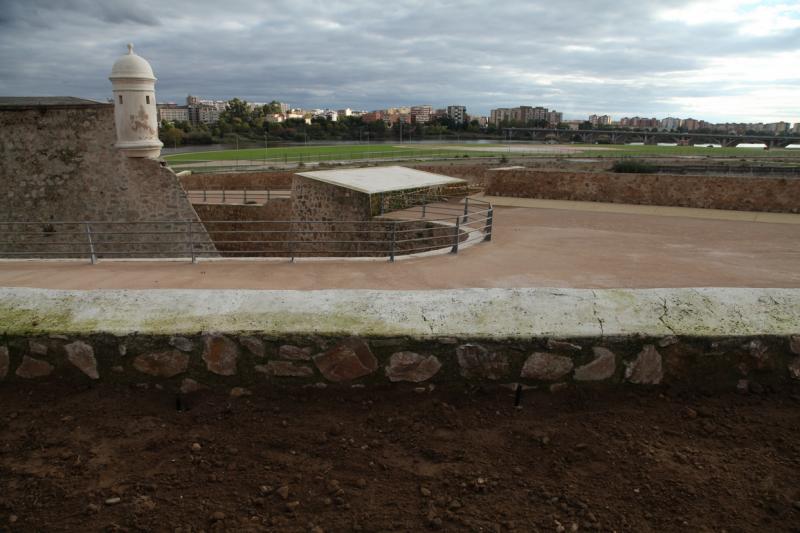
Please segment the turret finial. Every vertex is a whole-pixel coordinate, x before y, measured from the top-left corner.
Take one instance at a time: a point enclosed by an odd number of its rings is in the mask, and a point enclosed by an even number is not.
[[[133,48],[134,48],[132,43],[128,43],[127,46],[128,50],[128,54],[131,55],[133,54]]]

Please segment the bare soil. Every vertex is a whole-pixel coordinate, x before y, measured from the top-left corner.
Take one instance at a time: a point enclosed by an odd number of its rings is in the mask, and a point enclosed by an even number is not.
[[[800,531],[800,397],[797,390],[765,391],[759,395],[701,396],[663,389],[646,391],[570,390],[553,393],[526,391],[517,410],[511,390],[450,389],[416,392],[410,386],[379,389],[256,389],[252,395],[234,398],[222,391],[205,391],[176,403],[176,396],[160,389],[116,385],[81,388],[55,383],[0,386],[0,531],[417,531],[433,529],[444,531]]]

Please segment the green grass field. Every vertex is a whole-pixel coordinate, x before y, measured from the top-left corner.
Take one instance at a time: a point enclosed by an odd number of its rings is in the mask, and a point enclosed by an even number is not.
[[[444,144],[425,144],[393,145],[386,144],[358,145],[304,146],[209,151],[169,155],[164,158],[174,167],[189,166],[195,163],[237,161],[263,162],[269,164],[311,162],[336,162],[352,160],[425,159],[435,158],[536,157],[579,157],[583,158],[662,157],[696,156],[705,157],[746,158],[797,158],[800,162],[800,149],[781,149],[767,150],[756,148],[713,148],[666,146],[575,145],[553,146],[538,144],[525,145],[520,143],[506,144],[454,145]],[[526,146],[530,146],[530,151],[525,150]]]
[[[266,149],[262,148],[185,153],[165,156],[166,160],[172,163],[203,161],[249,160],[255,161],[267,159],[274,160],[285,158],[295,161],[304,157],[310,160],[332,160],[358,158],[360,157],[371,158],[391,157],[395,155],[439,155],[446,156],[459,155],[467,152],[462,150],[445,148],[434,145],[419,145],[399,146],[380,144],[372,145],[348,145],[314,146],[280,147]]]
[[[800,149],[777,149],[765,150],[761,148],[728,148],[724,147],[714,148],[679,146],[654,146],[626,145],[622,146],[612,145],[600,145],[609,150],[599,151],[585,150],[584,155],[591,155],[603,157],[633,157],[637,156],[644,157],[698,156],[719,157],[729,157],[734,158],[738,157],[749,158],[767,157],[772,158],[800,158]]]

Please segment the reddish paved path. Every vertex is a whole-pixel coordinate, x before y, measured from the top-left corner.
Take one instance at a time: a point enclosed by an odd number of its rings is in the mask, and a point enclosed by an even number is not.
[[[282,289],[367,288],[380,289],[424,289],[478,287],[573,287],[596,288],[631,287],[638,288],[708,286],[733,287],[800,287],[800,225],[779,224],[628,214],[503,207],[496,209],[494,241],[464,250],[457,256],[428,257],[397,262],[354,262],[280,263],[249,261],[203,262],[197,265],[178,262],[103,262],[94,266],[84,263],[0,262],[0,285],[82,289],[105,288],[231,288]]]

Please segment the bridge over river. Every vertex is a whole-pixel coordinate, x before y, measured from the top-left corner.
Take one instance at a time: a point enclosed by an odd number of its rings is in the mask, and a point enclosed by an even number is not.
[[[754,135],[739,135],[715,133],[685,133],[664,131],[654,132],[619,130],[571,130],[548,128],[526,128],[510,127],[503,129],[504,135],[510,139],[526,139],[542,141],[579,142],[588,144],[601,143],[617,144],[636,143],[642,143],[652,145],[659,143],[675,143],[679,145],[715,144],[725,147],[734,147],[740,144],[757,143],[762,143],[771,148],[784,148],[793,144],[800,144],[800,135],[792,136]]]

